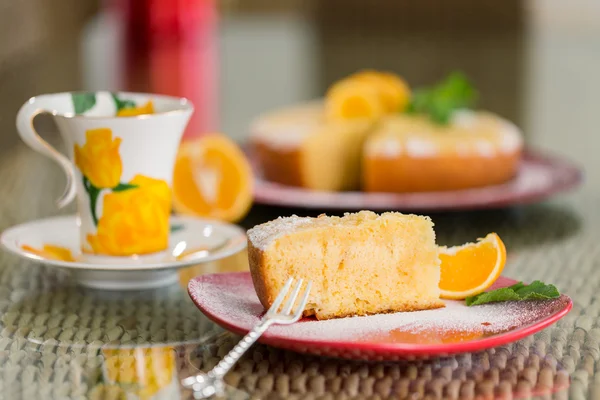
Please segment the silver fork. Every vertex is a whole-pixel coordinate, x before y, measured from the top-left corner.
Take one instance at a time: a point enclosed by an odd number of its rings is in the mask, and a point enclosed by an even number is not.
[[[312,281],[309,281],[303,291],[298,304],[294,306],[302,288],[303,280],[299,279],[294,288],[289,298],[280,310],[280,306],[288,294],[295,278],[289,278],[269,309],[260,321],[211,371],[186,378],[181,381],[182,386],[186,388],[191,388],[195,399],[201,399],[209,397],[216,394],[220,395],[224,393],[224,385],[223,378],[241,357],[271,325],[277,324],[284,325],[291,324],[297,322],[301,317],[308,300],[309,293],[312,285]]]

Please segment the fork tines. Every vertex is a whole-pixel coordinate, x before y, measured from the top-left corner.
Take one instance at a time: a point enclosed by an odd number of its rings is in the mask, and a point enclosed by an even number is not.
[[[310,290],[313,282],[309,280],[302,291],[302,287],[304,282],[303,279],[299,279],[290,293],[290,289],[295,279],[291,276],[286,282],[284,286],[265,315],[265,318],[270,319],[276,319],[281,322],[293,323],[300,319],[307,303]],[[281,306],[283,302],[287,297],[287,300],[283,306]],[[296,301],[300,294],[300,299],[298,303]]]

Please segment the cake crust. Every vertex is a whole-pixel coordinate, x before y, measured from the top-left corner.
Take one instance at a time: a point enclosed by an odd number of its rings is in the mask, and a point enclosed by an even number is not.
[[[430,158],[412,158],[402,155],[393,157],[375,156],[365,156],[364,162],[363,183],[364,190],[368,192],[395,192],[400,193],[411,192],[448,191],[488,186],[504,183],[515,177],[517,173],[521,155],[521,151],[510,154],[503,154],[490,158],[473,155],[464,157],[450,156],[439,156],[434,159]]]
[[[254,151],[253,154],[260,168],[260,172],[264,179],[273,182],[289,186],[301,187],[305,187],[309,186],[303,173],[302,151],[298,148],[288,148],[284,149],[273,147],[261,141],[253,141],[252,146]]]
[[[263,269],[258,267],[250,268],[251,275],[253,283],[258,299],[267,310],[273,302],[275,297],[272,295],[272,291],[266,286],[266,277]],[[249,240],[247,249],[248,253],[249,265],[259,266],[263,264],[263,251],[254,247],[253,243]]]

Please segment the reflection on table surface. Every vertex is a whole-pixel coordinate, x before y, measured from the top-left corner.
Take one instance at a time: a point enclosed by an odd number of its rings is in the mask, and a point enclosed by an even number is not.
[[[45,268],[27,267],[29,278],[47,281],[35,290],[13,287],[10,291],[4,290],[0,296],[4,305],[0,323],[1,366],[3,371],[20,370],[20,374],[10,377],[7,371],[3,376],[4,392],[27,397],[48,393],[57,398],[85,396],[96,399],[112,398],[120,399],[122,394],[134,395],[140,398],[172,398],[179,390],[179,378],[195,371],[188,360],[191,354],[200,351],[204,343],[210,343],[220,330],[203,316],[189,300],[185,288],[190,278],[203,273],[246,270],[248,265],[244,251],[219,262],[181,269],[181,283],[155,290],[132,292],[116,292],[87,289],[69,284],[65,272],[53,271],[50,277],[44,273]]]

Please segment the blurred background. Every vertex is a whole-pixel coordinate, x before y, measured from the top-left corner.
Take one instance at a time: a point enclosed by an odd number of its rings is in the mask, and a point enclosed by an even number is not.
[[[597,134],[594,122],[600,88],[600,1],[531,0],[527,1],[426,0],[416,1],[371,0],[243,0],[214,1],[208,0],[0,0],[0,155],[19,143],[13,121],[18,108],[28,97],[42,93],[72,90],[99,89],[149,91],[190,97],[197,110],[186,136],[219,130],[243,142],[249,121],[259,113],[277,106],[320,96],[331,82],[364,67],[396,71],[415,87],[437,80],[453,69],[462,69],[472,78],[481,95],[479,105],[515,121],[538,147],[560,148],[570,156],[596,158],[585,146],[585,142],[569,140],[569,132],[576,130],[585,138]]]

